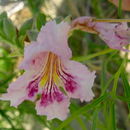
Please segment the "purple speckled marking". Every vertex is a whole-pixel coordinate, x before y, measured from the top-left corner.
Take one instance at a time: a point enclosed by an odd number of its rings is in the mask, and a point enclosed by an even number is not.
[[[77,88],[77,84],[74,80],[69,77],[68,77],[65,83],[66,92],[67,91],[73,93],[76,89]]]
[[[61,77],[64,82],[65,87],[66,91],[73,93],[77,88],[78,84],[74,81],[74,77],[70,74],[64,71],[60,63],[60,67],[63,73],[62,75],[59,70],[58,73],[60,77]]]
[[[38,79],[35,80],[30,82],[27,88],[28,90],[28,95],[29,97],[33,97],[35,94],[36,93],[38,92],[38,82],[39,84]]]
[[[58,86],[53,85],[55,86],[52,86],[52,89],[48,92],[47,90],[45,93],[45,89],[43,92],[41,98],[40,105],[45,107],[50,104],[54,102],[54,101],[61,102],[64,98],[64,94],[61,92],[60,91],[57,87]],[[53,88],[53,92],[52,90]]]
[[[64,95],[60,92],[57,91],[53,93],[53,95],[54,99],[58,102],[60,102],[64,99]]]
[[[43,106],[46,106],[53,102],[52,98],[50,94],[47,94],[43,92],[41,98],[40,104]]]
[[[127,40],[129,38],[121,36],[117,33],[119,32],[115,32],[115,34],[119,39],[123,40]]]

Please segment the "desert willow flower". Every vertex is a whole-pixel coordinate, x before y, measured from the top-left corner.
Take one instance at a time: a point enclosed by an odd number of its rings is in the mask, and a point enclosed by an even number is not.
[[[83,16],[85,17],[80,17],[74,20],[71,25],[72,30],[77,29],[79,29],[88,32],[98,34],[101,39],[111,48],[126,51],[130,51],[128,50],[124,48],[122,48],[130,43],[130,27],[129,29],[126,22],[130,22],[130,20],[128,19],[97,19],[90,17]],[[114,23],[111,23],[112,22]],[[121,23],[118,23],[119,22]]]
[[[73,61],[69,60],[72,56],[70,48],[69,49],[67,41],[68,37],[68,33],[70,30],[70,26],[67,22],[62,22],[57,25],[55,21],[51,21],[44,25],[38,35],[37,40],[33,42],[25,48],[24,54],[24,58],[20,68],[25,70],[24,74],[18,78],[15,82],[12,82],[7,90],[7,93],[3,94],[1,98],[3,100],[10,100],[12,106],[16,107],[20,104],[25,100],[30,100],[36,102],[36,108],[37,114],[42,115],[47,115],[47,119],[49,120],[54,118],[58,118],[62,120],[66,118],[69,111],[68,107],[70,103],[70,98],[78,98],[82,101],[90,101],[94,96],[94,95],[91,89],[95,78],[95,72],[90,72],[86,66],[80,63]]]

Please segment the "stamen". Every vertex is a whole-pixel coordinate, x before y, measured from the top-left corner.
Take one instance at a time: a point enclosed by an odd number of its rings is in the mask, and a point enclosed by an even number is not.
[[[29,91],[29,94],[27,94],[31,97],[33,97],[36,92],[38,93],[42,93],[41,98],[40,104],[45,106],[49,104],[55,100],[59,102],[63,100],[64,96],[63,97],[64,93],[60,90],[60,87],[62,87],[65,93],[69,92],[73,93],[76,89],[78,86],[78,84],[74,81],[74,77],[68,73],[66,68],[63,66],[61,61],[59,57],[54,54],[50,52],[49,52],[47,56],[45,65],[43,66],[42,71],[40,74],[41,75],[36,76],[37,78],[31,82],[30,82],[28,87]],[[41,89],[43,90],[41,91],[37,91]]]

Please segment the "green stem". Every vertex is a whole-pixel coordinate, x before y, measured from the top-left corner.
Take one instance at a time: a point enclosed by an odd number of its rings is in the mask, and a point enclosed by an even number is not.
[[[74,60],[82,62],[88,60],[89,60],[98,56],[102,55],[112,52],[116,51],[113,49],[109,49],[111,48],[107,49],[103,51],[98,52],[87,56],[83,56],[71,58]]]
[[[117,50],[111,54],[104,63],[104,70],[106,71],[105,74],[107,72],[107,68],[108,64],[112,58],[112,57],[116,55],[118,51]],[[110,84],[114,78],[114,75],[113,75],[109,78],[108,82],[103,86],[105,87],[102,87],[102,95],[105,93]]]
[[[119,77],[123,68],[126,61],[126,60],[125,58],[119,68],[114,77],[114,84],[112,90],[112,94],[113,98],[116,97],[116,91],[118,84]]]
[[[57,130],[61,130],[66,126],[73,120],[81,114],[87,111],[88,110],[89,110],[94,107],[95,107],[100,103],[104,101],[107,97],[109,95],[106,94],[94,100],[89,104],[87,104],[83,107],[79,109],[79,110],[75,112],[62,123],[61,124],[58,128],[54,129]]]
[[[118,9],[118,15],[120,19],[122,16],[122,0],[118,0],[118,6],[119,4]]]
[[[77,117],[77,120],[80,125],[82,129],[83,130],[87,130],[86,126],[83,121],[80,117]]]
[[[92,128],[91,126],[92,130],[96,130],[97,125],[98,115],[100,108],[99,110],[100,105],[99,103],[99,106],[97,106],[93,114],[92,124]]]

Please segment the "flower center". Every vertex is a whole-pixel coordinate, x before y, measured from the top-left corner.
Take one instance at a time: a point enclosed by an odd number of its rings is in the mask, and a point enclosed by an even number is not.
[[[41,73],[34,78],[36,79],[29,83],[28,90],[29,88],[29,92],[28,96],[31,97],[35,95],[37,93],[42,93],[41,100],[41,104],[48,104],[48,102],[51,102],[55,100],[59,102],[63,100],[64,96],[62,96],[67,94],[67,92],[73,93],[76,89],[78,85],[74,80],[74,76],[71,75],[67,70],[58,56],[53,53],[49,52],[46,58],[46,62],[44,64],[42,68]]]

